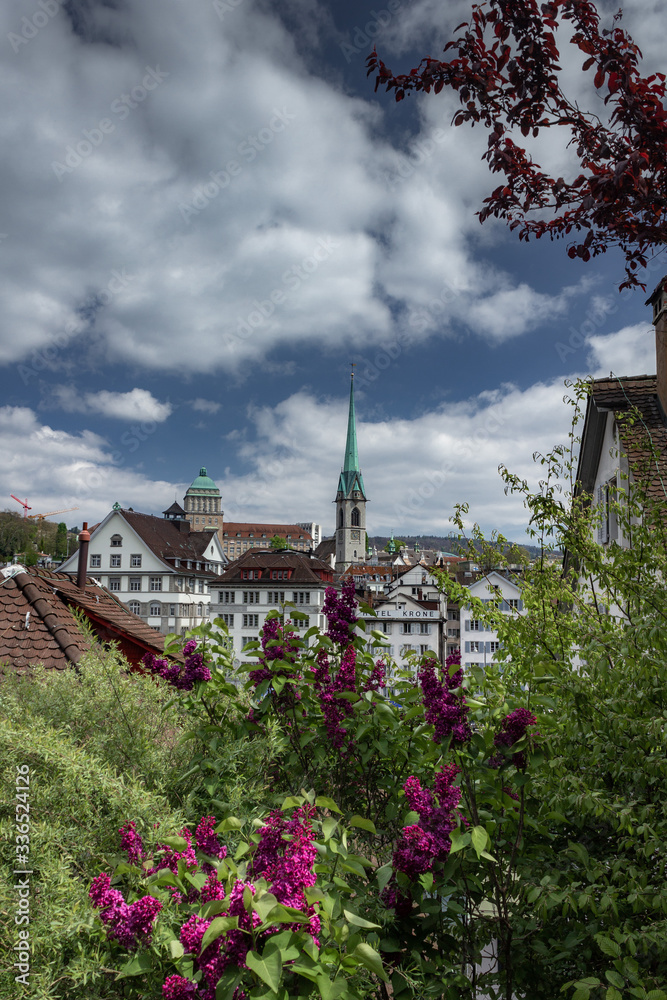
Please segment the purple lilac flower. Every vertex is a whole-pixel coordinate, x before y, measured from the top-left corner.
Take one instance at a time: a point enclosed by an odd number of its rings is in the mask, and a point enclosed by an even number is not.
[[[450,676],[450,667],[460,664],[460,651],[456,651],[446,658],[442,681],[439,680],[436,671],[437,663],[436,659],[428,659],[422,666],[418,674],[423,694],[426,721],[434,726],[434,741],[441,742],[451,736],[453,744],[465,744],[471,739],[471,729],[467,718],[468,709],[461,694],[453,693],[463,684],[463,674],[461,668]]]
[[[108,937],[119,942],[126,950],[133,950],[140,945],[145,945],[150,943],[154,920],[157,914],[162,908],[162,903],[150,896],[145,896],[130,905],[126,903],[120,891],[111,888],[110,877],[107,873],[102,873],[93,880],[89,892],[89,896],[94,906],[100,909],[100,918],[107,928]]]
[[[503,719],[500,731],[494,736],[494,745],[499,748],[510,748],[526,735],[528,727],[536,725],[536,717],[528,710],[524,708],[517,708]],[[511,760],[515,767],[522,769],[526,767],[527,757],[525,751],[519,751],[512,756]],[[500,754],[492,758],[490,762],[491,766],[496,767],[503,763],[504,757]],[[529,734],[533,740],[540,735],[537,731]]]
[[[191,640],[184,646],[185,661],[184,665],[170,662],[151,653],[146,653],[142,659],[142,663],[154,674],[159,675],[170,684],[179,690],[191,691],[196,681],[207,681],[211,679],[210,669],[204,662],[202,654],[195,652],[196,646],[196,640]]]
[[[162,989],[163,1000],[188,1000],[198,995],[198,985],[178,975],[171,975],[165,980]]]
[[[370,691],[377,692],[380,688],[384,686],[386,677],[386,662],[379,658],[375,663],[374,668],[364,684],[363,691]]]
[[[434,783],[438,806],[429,790],[422,787],[418,779],[412,776],[407,779],[404,786],[406,798],[412,809],[419,814],[419,823],[404,828],[393,857],[393,865],[396,870],[404,872],[412,879],[427,871],[431,871],[436,863],[446,860],[451,848],[450,833],[458,826],[458,818],[455,811],[460,801],[461,791],[453,783],[459,770],[456,765],[447,765],[435,776]]]
[[[136,831],[136,825],[134,821],[131,821],[119,829],[121,836],[121,850],[125,851],[130,863],[141,866],[144,856],[144,849],[141,836]]]
[[[287,623],[283,626],[278,618],[270,618],[265,621],[261,634],[261,642],[263,654],[259,661],[257,666],[250,671],[249,677],[256,689],[264,680],[271,680],[274,676],[291,677],[297,678],[301,675],[287,668],[273,668],[269,665],[278,660],[295,665],[299,648],[294,645],[294,640],[299,637],[288,627]],[[282,709],[286,709],[292,705],[294,699],[300,697],[292,685],[285,685],[275,704]]]
[[[220,859],[226,857],[227,853],[227,848],[220,844],[217,834],[215,832],[216,819],[214,815],[210,815],[201,819],[199,824],[196,829],[195,836],[197,847],[205,854]]]
[[[353,715],[353,706],[347,699],[339,697],[340,692],[356,692],[356,649],[350,644],[343,655],[340,666],[333,676],[329,659],[324,651],[318,652],[318,666],[314,675],[314,688],[319,700],[323,714],[326,731],[333,747],[339,750],[348,738],[348,731],[342,724],[346,717]]]
[[[160,870],[167,868],[175,874],[178,872],[178,860],[185,860],[188,869],[196,868],[198,864],[192,844],[192,834],[189,828],[183,828],[180,832],[180,836],[186,840],[186,849],[182,852],[178,852],[166,844],[158,845],[157,850],[163,852],[156,865],[149,870],[147,874],[153,874]]]
[[[354,582],[351,578],[344,582],[340,596],[332,586],[326,589],[323,609],[328,621],[327,635],[338,645],[345,647],[349,644],[353,633],[353,628],[358,619],[355,613],[357,606]]]

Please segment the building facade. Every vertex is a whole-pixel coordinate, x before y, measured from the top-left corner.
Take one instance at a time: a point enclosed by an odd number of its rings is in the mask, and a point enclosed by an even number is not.
[[[145,622],[162,633],[184,634],[186,630],[208,621],[212,585],[216,583],[227,564],[216,531],[191,531],[188,520],[173,516],[173,505],[162,518],[115,507],[103,521],[92,529],[88,555],[88,572]],[[75,553],[59,567],[61,572],[76,572],[79,556]]]
[[[288,548],[307,553],[314,547],[312,536],[301,524],[272,524],[237,522],[227,522],[221,532],[221,538],[222,550],[230,561],[236,560],[247,551],[251,549],[259,549],[263,550],[269,548],[271,540],[276,535],[286,542]]]
[[[250,641],[257,640],[269,611],[284,610],[287,618],[293,610],[306,617],[293,619],[293,629],[304,632],[313,626],[326,627],[323,609],[326,588],[333,584],[333,571],[330,566],[315,558],[294,550],[258,550],[253,548],[247,551],[227,569],[216,582],[210,609],[211,618],[221,617],[227,626],[235,657],[240,657],[244,646]],[[283,608],[287,604],[293,604],[293,608]]]
[[[497,632],[475,616],[469,606],[462,605],[460,609],[461,661],[464,671],[473,667],[486,668],[490,663],[495,662],[500,649],[500,643]],[[468,586],[471,596],[481,599],[485,604],[499,599],[499,609],[507,615],[516,615],[523,614],[523,605],[520,587],[515,583],[496,571],[492,571]]]

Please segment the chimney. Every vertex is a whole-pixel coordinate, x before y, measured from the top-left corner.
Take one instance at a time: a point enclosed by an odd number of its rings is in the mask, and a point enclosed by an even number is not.
[[[659,404],[662,412],[663,421],[667,424],[667,276],[664,275],[651,295],[646,301],[646,305],[652,305],[653,315],[652,322],[655,327],[656,345],[656,360],[657,392]]]
[[[78,537],[79,544],[78,557],[78,564],[77,587],[81,590],[85,590],[87,571],[87,563],[90,538],[90,534],[88,530],[88,523],[84,521],[82,530]]]

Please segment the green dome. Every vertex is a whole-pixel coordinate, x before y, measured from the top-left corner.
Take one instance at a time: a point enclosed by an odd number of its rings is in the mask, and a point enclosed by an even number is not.
[[[188,492],[199,490],[215,490],[219,492],[215,482],[207,475],[207,471],[205,467],[202,467],[199,472],[199,476],[195,478],[188,490]]]

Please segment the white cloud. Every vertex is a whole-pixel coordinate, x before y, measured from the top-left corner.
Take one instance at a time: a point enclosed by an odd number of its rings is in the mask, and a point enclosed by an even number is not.
[[[198,398],[191,401],[192,408],[196,411],[207,413],[213,415],[219,411],[221,407],[220,403],[201,398]]]
[[[62,409],[68,412],[99,414],[109,418],[160,423],[166,420],[174,410],[172,404],[159,402],[147,389],[135,388],[127,392],[113,392],[105,389],[95,393],[80,394],[71,386],[56,386],[54,390],[54,395]]]
[[[621,376],[647,374],[656,374],[656,353],[654,328],[646,323],[640,323],[622,329],[606,336],[599,335],[590,337],[588,341],[590,352],[587,357],[587,362],[594,377],[606,377],[612,372],[616,375]]]

